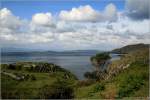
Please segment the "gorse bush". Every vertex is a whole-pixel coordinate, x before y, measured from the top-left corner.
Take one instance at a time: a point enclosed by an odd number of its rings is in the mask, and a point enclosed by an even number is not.
[[[57,80],[54,84],[50,85],[46,85],[42,88],[40,90],[39,95],[40,97],[38,98],[45,99],[70,99],[74,97],[74,95],[73,88],[70,86],[69,85],[65,80]]]
[[[106,72],[94,71],[92,72],[86,72],[84,75],[85,78],[90,79],[97,81],[100,81],[104,79],[106,75]]]
[[[78,81],[77,86],[79,87],[88,86],[95,83],[97,81],[90,79],[86,79],[88,80],[84,80]]]
[[[31,80],[36,80],[36,77],[33,75],[29,76],[31,77]]]
[[[94,88],[93,92],[96,92],[103,91],[105,88],[104,84],[96,84]]]
[[[142,77],[138,76],[130,76],[132,75],[128,76],[125,78],[123,80],[120,84],[119,86],[119,90],[118,94],[119,98],[123,97],[127,97],[131,95],[132,94],[134,93],[132,92],[139,90],[137,89],[141,89],[140,88],[143,84],[144,83]]]
[[[105,85],[101,83],[96,83],[94,87],[93,87],[91,91],[88,92],[88,96],[91,97],[93,97],[95,93],[100,93],[105,90]]]
[[[85,78],[90,79],[94,79],[94,80],[98,79],[97,72],[95,71],[91,72],[86,72],[84,75]]]

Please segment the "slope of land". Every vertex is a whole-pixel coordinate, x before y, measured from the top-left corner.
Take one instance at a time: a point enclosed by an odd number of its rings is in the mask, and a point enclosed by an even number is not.
[[[7,64],[9,65],[5,64],[1,65],[1,92],[2,98],[9,99],[25,98],[29,99],[28,98],[32,99],[39,98],[43,99],[44,98],[72,98],[74,97],[73,93],[73,89],[72,87],[77,79],[76,78],[73,74],[66,70],[56,65],[47,63],[39,62],[40,63],[26,62],[21,62],[23,63]]]
[[[124,46],[124,47],[112,50],[111,52],[116,53],[121,53],[122,54],[136,51],[137,50],[142,49],[146,48],[144,49],[149,48],[149,44],[145,44],[139,43],[141,44],[135,44]]]
[[[81,86],[78,87],[76,91],[76,98],[91,98],[98,99],[96,98],[111,99],[116,98],[139,97],[145,98],[149,96],[149,47],[146,47],[142,48],[138,48],[133,50],[129,50],[129,52],[126,52],[126,54],[122,56],[120,60],[113,61],[108,67],[106,72],[105,74],[105,78],[102,80],[96,81],[92,81],[88,79],[86,81],[80,82],[80,84]],[[136,45],[132,46],[135,47]]]

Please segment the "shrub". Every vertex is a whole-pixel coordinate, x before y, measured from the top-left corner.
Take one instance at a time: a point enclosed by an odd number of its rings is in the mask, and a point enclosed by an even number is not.
[[[109,55],[109,53],[98,53],[100,54],[96,54],[96,56],[91,57],[91,61],[95,60],[93,59],[100,60],[107,60],[111,58]]]
[[[81,87],[84,86],[88,86],[96,82],[94,81],[96,80],[88,79],[87,80],[83,80],[78,82],[77,85],[77,86]]]
[[[94,71],[92,72],[86,72],[84,75],[85,78],[90,79],[97,79],[98,78],[96,74],[98,72]]]
[[[16,68],[14,64],[10,64],[8,67],[8,69],[10,69],[15,70]]]
[[[17,67],[14,69],[18,70],[21,70],[23,68],[21,67],[23,66],[19,65],[14,66]]]
[[[69,84],[65,82],[67,81],[61,80],[56,80],[58,81],[54,82],[54,84],[50,85],[46,85],[42,88],[40,90],[39,95],[40,97],[38,98],[45,99],[70,99],[74,97],[73,90],[74,89],[70,86],[69,85]]]
[[[31,75],[31,80],[36,80],[36,77],[33,75]]]
[[[106,73],[104,72],[94,71],[92,72],[86,72],[84,75],[84,77],[88,79],[92,79],[98,81],[103,80],[105,77]]]
[[[1,66],[0,64],[1,70],[6,69],[8,69],[9,65],[7,64],[1,64]]]
[[[96,84],[94,88],[93,92],[96,92],[103,91],[105,88],[104,84]]]
[[[129,96],[135,92],[133,91],[137,91],[143,84],[143,81],[141,77],[131,75],[127,77],[120,83],[119,88],[118,96],[121,98],[121,97],[125,97]]]

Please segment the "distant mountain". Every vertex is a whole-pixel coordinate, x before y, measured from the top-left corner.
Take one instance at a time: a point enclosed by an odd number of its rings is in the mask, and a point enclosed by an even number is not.
[[[93,50],[70,50],[66,51],[61,51],[59,52],[66,53],[90,53],[101,52],[103,51]]]
[[[86,55],[84,56],[90,55],[88,56],[95,55],[97,53],[101,52],[103,51],[93,50],[72,50],[68,51],[18,51],[20,52],[16,51],[13,51],[9,52],[11,51],[7,52],[5,51],[4,53],[2,50],[2,56],[17,56],[32,55],[33,57],[33,55],[37,56],[38,55],[43,55],[58,56],[82,56]]]
[[[1,48],[1,52],[13,52],[26,51],[24,49],[18,48],[8,47],[4,47],[6,48]]]
[[[141,44],[128,45],[121,48],[115,49],[110,52],[117,53],[127,53],[132,52],[136,50],[147,48],[149,48],[149,44],[145,44],[139,43]]]
[[[22,48],[10,47],[3,47],[2,49],[1,47],[1,52],[27,52],[36,51],[32,49]]]

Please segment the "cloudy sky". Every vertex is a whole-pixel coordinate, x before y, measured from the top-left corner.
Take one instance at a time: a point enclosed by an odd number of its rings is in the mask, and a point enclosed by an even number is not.
[[[80,0],[75,1],[71,0],[56,0],[34,1],[35,0],[30,1],[6,0],[7,1],[1,0],[0,19],[0,46],[3,48],[7,47],[32,49],[39,50],[74,50],[72,49],[78,50],[89,49],[108,50],[130,44],[137,43],[150,43],[150,23],[149,15],[150,11],[149,4],[149,0],[90,0],[84,1],[86,0]]]

